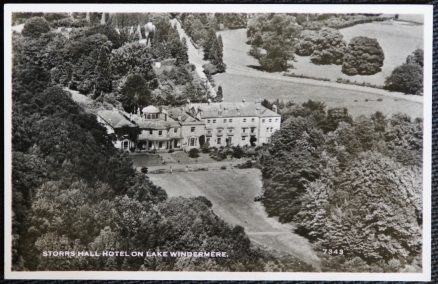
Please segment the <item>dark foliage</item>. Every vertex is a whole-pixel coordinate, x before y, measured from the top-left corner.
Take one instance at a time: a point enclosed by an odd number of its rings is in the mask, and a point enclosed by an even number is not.
[[[383,50],[376,39],[372,38],[364,37],[355,37],[349,42],[343,61],[342,72],[348,75],[372,75],[377,73],[381,71],[381,67],[383,66],[384,56]]]
[[[40,17],[33,17],[26,21],[26,22],[23,28],[22,33],[23,36],[32,37],[39,37],[41,34],[46,33],[50,31],[50,26],[49,24],[44,18]]]
[[[423,95],[423,50],[417,48],[412,54],[408,56],[405,63],[395,68],[392,72],[390,76],[386,78],[385,83],[385,88],[392,91],[399,91],[408,94]]]

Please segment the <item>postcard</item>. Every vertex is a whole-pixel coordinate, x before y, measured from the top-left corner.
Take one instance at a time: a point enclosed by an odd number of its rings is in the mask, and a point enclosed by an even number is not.
[[[5,278],[12,279],[293,280],[343,280],[430,281],[431,267],[432,5],[282,5],[96,4],[13,4],[5,6],[5,98]]]

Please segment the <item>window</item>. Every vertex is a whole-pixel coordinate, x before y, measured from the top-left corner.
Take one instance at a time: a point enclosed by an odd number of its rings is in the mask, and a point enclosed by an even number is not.
[[[214,118],[213,123],[216,123],[216,120]]]
[[[269,132],[269,129],[271,128],[267,127],[266,130],[266,132]]]
[[[206,142],[210,144],[210,140],[211,140],[209,136],[206,140]]]
[[[207,123],[211,123],[211,120],[207,120]]]
[[[174,128],[174,133],[177,133],[177,128]]]
[[[223,122],[226,123],[227,121],[227,119],[224,119]]]
[[[128,141],[124,141],[123,144],[123,149],[128,149],[129,143]]]
[[[228,130],[228,133],[232,133],[233,131],[232,127],[231,129],[230,127]]]
[[[265,123],[265,119],[262,119],[262,123]]]
[[[275,121],[276,123],[278,120],[278,118],[276,118]]]
[[[196,145],[196,138],[190,138],[189,141],[189,145],[192,147]]]
[[[273,132],[273,127],[271,127],[270,130],[270,132]]]
[[[212,131],[211,130],[207,130],[207,134],[211,135]]]
[[[217,144],[221,144],[221,138],[219,138],[221,137],[217,138]]]
[[[251,133],[254,133],[255,131],[255,127],[251,127]]]
[[[251,122],[255,122],[255,118],[251,118]]]
[[[248,128],[242,128],[242,132],[245,133],[247,129]]]
[[[245,119],[244,117],[243,122],[246,122],[246,118]]]
[[[230,124],[232,121],[232,119],[229,119]]]
[[[159,130],[158,133],[159,136],[163,135],[162,134],[162,130]],[[160,145],[160,147],[161,147],[161,146]]]
[[[269,122],[272,122],[272,119],[269,119]]]
[[[195,127],[191,127],[191,132],[195,132]]]
[[[152,135],[153,134],[153,130],[151,130],[148,132]]]
[[[266,139],[267,143],[271,143],[271,137],[269,137]]]
[[[163,142],[161,140],[159,143],[159,148],[162,148],[163,144]]]
[[[222,134],[222,129],[219,129],[217,130],[218,134]]]
[[[246,136],[243,136],[242,139],[242,141],[245,141],[246,140]]]

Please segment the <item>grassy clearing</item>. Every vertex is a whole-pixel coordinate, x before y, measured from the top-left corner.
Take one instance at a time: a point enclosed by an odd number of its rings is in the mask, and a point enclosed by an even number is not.
[[[292,62],[294,66],[292,72],[309,76],[328,78],[335,82],[337,78],[349,79],[350,81],[365,82],[377,85],[384,85],[385,78],[390,75],[393,69],[405,62],[407,56],[413,52],[416,48],[423,48],[423,25],[395,21],[395,22],[386,21],[384,22],[376,22],[358,25],[340,30],[344,37],[347,43],[354,37],[359,36],[364,36],[377,39],[383,50],[385,55],[384,64],[380,73],[368,76],[350,76],[346,75],[341,72],[341,66],[331,65],[316,65],[310,62],[310,57],[306,57],[296,56],[296,62]]]
[[[381,91],[386,94],[369,92],[353,88],[345,88],[346,85],[333,83],[331,87],[321,85],[321,81],[292,78],[284,76],[280,73],[269,73],[257,70],[249,66],[257,66],[258,62],[252,57],[248,55],[249,47],[246,43],[246,29],[219,31],[222,36],[224,45],[224,61],[227,65],[227,72],[213,76],[217,85],[222,85],[225,101],[237,102],[242,100],[253,101],[260,98],[274,100],[278,98],[286,101],[291,100],[301,103],[311,99],[325,102],[329,107],[347,107],[352,115],[356,116],[365,114],[366,115],[380,111],[387,115],[402,111],[412,117],[422,117],[423,107],[422,103],[391,97],[392,93]],[[404,45],[402,55],[390,55],[397,53],[399,48],[391,47],[392,41],[398,39],[400,44],[407,40],[412,44],[417,41],[403,38],[402,33],[407,29],[412,38],[422,38],[422,34],[415,34],[422,26],[415,26],[404,23],[389,25],[382,23],[370,23],[341,30],[346,38],[348,33],[353,34],[355,29],[362,27],[362,33],[369,33],[370,25],[375,29],[374,34],[378,35],[378,25],[382,25],[386,36],[393,30],[393,38],[387,43],[380,43],[384,49],[386,60],[393,62],[389,69],[405,60],[406,56],[416,47]],[[334,81],[341,75],[340,66],[320,66],[310,63],[306,63],[297,70],[290,70],[298,74],[311,75],[315,77],[333,77]],[[359,80],[359,76],[346,76],[351,80]],[[385,75],[380,75],[380,83]],[[305,72],[317,72],[317,74],[310,74]]]
[[[349,112],[354,116],[374,114],[377,110],[387,115],[393,114],[397,112],[403,112],[413,117],[422,117],[423,105],[420,103],[364,92],[353,90],[334,88],[323,86],[303,84],[278,80],[274,81],[266,78],[248,76],[237,74],[229,74],[225,73],[216,76],[215,78],[217,85],[222,85],[226,101],[231,101],[238,102],[244,99],[248,101],[253,101],[259,98],[264,98],[271,100],[280,99],[286,101],[292,100],[297,103],[303,103],[310,99],[324,102],[328,107],[347,107]]]
[[[228,223],[242,226],[253,242],[268,249],[283,253],[291,254],[309,263],[314,264],[319,262],[310,245],[306,239],[293,233],[291,225],[279,223],[276,219],[268,217],[262,205],[258,202],[254,202],[254,198],[261,193],[262,182],[261,181],[261,172],[257,169],[236,170],[220,170],[208,172],[198,172],[148,175],[151,181],[155,184],[164,188],[170,197],[181,196],[187,197],[206,196],[212,203],[214,212]]]

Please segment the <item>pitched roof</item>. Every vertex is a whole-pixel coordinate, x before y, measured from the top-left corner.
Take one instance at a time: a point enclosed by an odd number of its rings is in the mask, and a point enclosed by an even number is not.
[[[97,115],[100,117],[113,128],[121,128],[125,126],[132,127],[136,127],[136,125],[132,123],[123,115],[118,111],[118,110],[115,109],[111,110],[102,110],[98,111]]]
[[[167,121],[160,119],[155,120],[145,119],[139,116],[135,115],[134,114],[131,118],[134,123],[138,125],[141,129],[150,129],[161,130],[168,129],[172,127],[179,127],[178,123],[172,119],[168,117]]]
[[[177,120],[180,124],[185,125],[199,124],[203,124],[203,122],[187,113],[184,109],[183,107],[177,107],[173,108],[166,109],[168,114],[172,119]]]
[[[158,113],[161,111],[158,108],[152,105],[148,105],[150,106],[145,107],[142,109],[142,113]]]
[[[258,103],[252,102],[229,103],[225,103],[196,103],[192,104],[188,107],[188,111],[193,108],[196,111],[201,111],[201,118],[228,117],[280,117],[279,114],[270,110]]]

